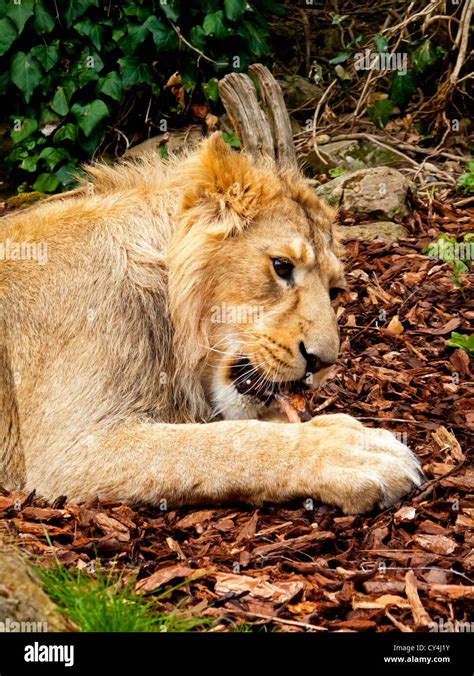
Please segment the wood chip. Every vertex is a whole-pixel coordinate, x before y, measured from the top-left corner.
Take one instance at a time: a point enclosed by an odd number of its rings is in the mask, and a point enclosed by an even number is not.
[[[304,589],[303,583],[298,581],[291,582],[282,582],[272,583],[263,577],[253,577],[246,575],[224,574],[221,573],[216,575],[216,582],[214,590],[217,594],[222,595],[232,592],[238,594],[247,593],[254,597],[272,600],[274,602],[280,604],[288,602],[292,599]]]
[[[406,594],[411,607],[413,617],[415,626],[420,628],[427,627],[432,621],[430,616],[424,607],[419,597],[417,580],[414,573],[411,570],[406,573],[405,579],[406,589]]]
[[[457,543],[452,539],[443,535],[429,535],[419,534],[414,536],[414,541],[425,550],[438,554],[444,555],[448,555],[454,552],[457,547]]]
[[[135,589],[138,592],[153,592],[172,580],[179,578],[188,578],[195,579],[203,574],[203,570],[197,570],[181,564],[178,564],[158,570],[150,576],[137,582]]]

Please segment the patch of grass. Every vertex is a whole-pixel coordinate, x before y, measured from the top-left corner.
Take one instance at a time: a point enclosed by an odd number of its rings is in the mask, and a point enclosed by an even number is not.
[[[134,593],[135,577],[124,580],[123,573],[117,573],[113,568],[108,572],[98,565],[94,576],[79,570],[72,572],[59,563],[52,569],[37,568],[37,572],[43,584],[45,591],[64,613],[84,632],[188,632],[194,630],[204,630],[211,622],[207,618],[191,617],[178,610],[170,615],[157,612],[156,599],[144,602],[143,597]]]
[[[275,631],[275,628],[270,628],[266,625],[259,625],[252,623],[242,623],[244,624],[236,625],[232,630],[238,633],[271,633]]]

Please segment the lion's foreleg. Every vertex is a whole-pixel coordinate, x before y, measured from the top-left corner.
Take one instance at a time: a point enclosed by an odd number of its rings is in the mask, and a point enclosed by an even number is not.
[[[326,415],[304,424],[286,424],[256,421],[226,421],[207,424],[170,425],[148,422],[124,425],[114,431],[91,436],[87,445],[67,452],[67,464],[59,456],[57,463],[41,472],[36,486],[33,476],[29,476],[29,486],[50,497],[66,492],[71,500],[79,500],[97,495],[122,501],[174,506],[184,504],[220,503],[232,500],[256,504],[285,501],[297,498],[312,498],[339,506],[346,512],[360,512],[393,503],[421,480],[418,459],[388,431],[364,428],[360,423],[346,415]]]

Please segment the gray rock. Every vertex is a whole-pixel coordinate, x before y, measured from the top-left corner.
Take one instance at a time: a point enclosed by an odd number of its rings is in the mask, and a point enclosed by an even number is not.
[[[360,215],[372,214],[381,219],[388,219],[401,218],[409,213],[407,201],[411,185],[410,181],[402,174],[393,168],[382,166],[350,172],[334,179],[316,189],[317,195],[332,206]]]
[[[356,240],[363,241],[369,241],[392,242],[408,237],[409,233],[404,226],[390,221],[380,221],[376,222],[349,226],[338,226],[337,229],[342,241],[352,241]]]
[[[325,163],[316,154],[314,150],[310,150],[304,159],[304,163],[313,175],[327,173],[329,169],[337,167],[346,171],[351,171],[378,166],[402,166],[406,164],[402,158],[391,151],[369,142],[353,140],[342,140],[334,142],[323,143],[318,140],[318,150]]]
[[[286,104],[288,109],[299,109],[314,108],[315,103],[322,95],[323,89],[309,80],[298,75],[287,75],[282,77],[276,78],[282,90]]]

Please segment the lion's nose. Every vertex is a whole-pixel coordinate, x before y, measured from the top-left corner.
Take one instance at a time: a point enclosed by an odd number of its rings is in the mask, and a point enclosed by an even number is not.
[[[299,342],[299,348],[301,353],[306,361],[307,372],[316,373],[322,369],[331,366],[335,361],[326,362],[319,358],[316,354],[312,353],[308,353],[305,347],[304,342]]]

